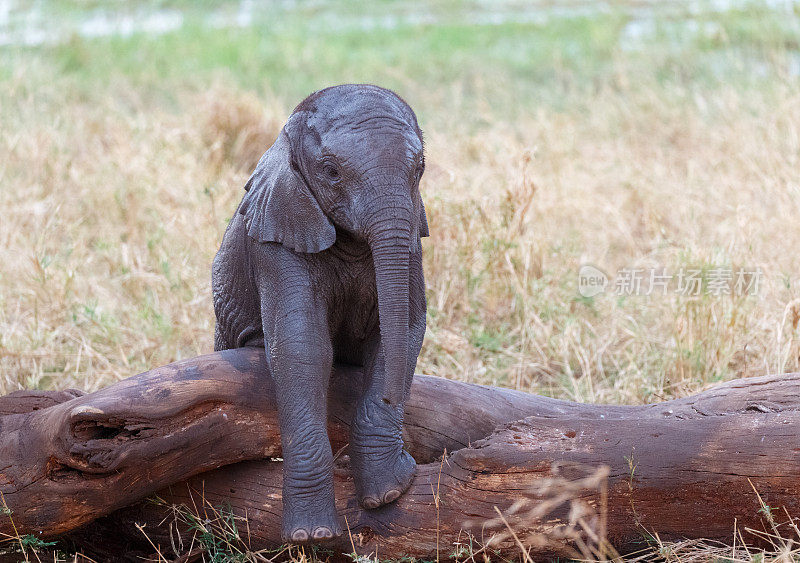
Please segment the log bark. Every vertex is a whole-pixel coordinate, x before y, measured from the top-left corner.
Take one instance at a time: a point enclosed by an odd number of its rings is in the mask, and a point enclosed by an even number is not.
[[[456,550],[478,549],[506,525],[498,520],[498,509],[519,535],[533,546],[535,556],[564,555],[601,533],[620,551],[640,547],[650,533],[664,539],[700,537],[731,541],[734,525],[760,527],[770,512],[759,503],[800,515],[800,374],[788,374],[733,381],[688,398],[642,406],[585,405],[425,376],[416,377],[407,409],[405,434],[409,449],[421,465],[410,491],[392,505],[375,511],[361,511],[356,504],[344,454],[336,471],[337,502],[358,553],[376,553],[383,558],[449,556]],[[279,544],[281,463],[264,459],[280,455],[273,391],[261,349],[244,349],[208,355],[152,370],[90,395],[25,393],[0,398],[0,424],[0,493],[13,515],[0,518],[0,532],[12,534],[11,518],[19,532],[51,537],[70,532],[83,539],[113,527],[103,542],[108,551],[143,542],[144,536],[131,523],[144,523],[150,540],[168,551],[182,538],[189,545],[186,525],[163,526],[174,502],[213,520],[215,508],[248,518],[239,533],[252,549]],[[330,390],[330,433],[335,452],[346,445],[349,409],[360,375],[356,369],[337,367]],[[515,541],[500,533],[486,549],[516,550]],[[156,493],[168,506],[136,502]],[[333,548],[351,552],[351,537],[346,535]]]

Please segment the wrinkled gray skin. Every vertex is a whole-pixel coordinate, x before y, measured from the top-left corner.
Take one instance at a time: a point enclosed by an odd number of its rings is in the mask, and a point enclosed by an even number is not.
[[[359,502],[368,510],[394,501],[409,487],[416,463],[403,448],[401,432],[404,408],[425,331],[426,308],[420,238],[429,234],[418,185],[424,168],[422,136],[413,110],[393,92],[371,85],[341,85],[314,93],[296,107],[273,146],[263,155],[245,188],[247,192],[229,225],[212,268],[216,319],[215,350],[264,345],[276,387],[284,462],[283,539],[297,543],[323,540],[342,534],[334,504],[331,448],[326,431],[326,394],[333,361],[363,366],[366,377],[352,421],[349,450]]]

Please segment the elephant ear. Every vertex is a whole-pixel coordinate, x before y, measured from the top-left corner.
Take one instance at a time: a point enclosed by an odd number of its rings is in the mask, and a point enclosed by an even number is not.
[[[335,227],[319,206],[305,181],[291,164],[291,143],[284,128],[275,142],[260,159],[255,171],[245,186],[246,193],[239,211],[245,218],[248,235],[259,242],[277,242],[298,252],[313,253],[327,249],[336,241]]]
[[[420,197],[417,203],[419,207],[418,224],[415,232],[412,232],[411,241],[411,252],[416,253],[421,251],[421,238],[429,236],[428,226],[425,208]]]
[[[420,205],[419,230],[419,237],[428,237],[430,236],[425,207],[421,200]]]

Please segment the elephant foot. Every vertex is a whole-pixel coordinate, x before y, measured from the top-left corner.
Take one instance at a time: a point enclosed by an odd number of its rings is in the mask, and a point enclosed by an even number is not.
[[[361,506],[367,509],[374,509],[393,502],[407,490],[411,483],[416,470],[416,463],[412,456],[403,449],[402,432],[403,406],[390,406],[379,400],[375,401],[368,398],[359,405],[351,430],[350,457],[358,499]]]
[[[310,536],[307,528],[297,528],[292,530],[290,534],[284,534],[283,541],[301,545],[314,543],[332,539],[341,535],[341,529],[333,530],[326,526],[319,526],[314,528]]]
[[[398,440],[390,452],[367,449],[353,450],[351,444],[351,465],[359,504],[366,509],[374,509],[397,500],[409,487],[413,479],[416,469],[416,463],[412,456],[402,448],[402,442]]]
[[[384,458],[380,458],[371,463],[368,462],[361,475],[357,476],[359,500],[361,506],[367,509],[374,509],[397,500],[410,486],[416,470],[416,464],[413,458],[406,451],[401,449],[398,455],[394,456],[394,460],[389,462]]]
[[[341,535],[343,531],[339,521],[333,497],[332,476],[323,484],[315,487],[291,486],[284,489],[283,502],[282,531],[282,541],[298,544],[308,544],[322,542],[335,538]]]
[[[282,531],[282,541],[289,542],[295,544],[309,544],[323,542],[341,536],[342,530],[335,515],[322,518],[314,514],[305,514],[294,516],[285,512],[284,511]]]

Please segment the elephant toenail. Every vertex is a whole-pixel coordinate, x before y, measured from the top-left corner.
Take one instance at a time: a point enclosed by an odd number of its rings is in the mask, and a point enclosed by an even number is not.
[[[364,497],[363,501],[362,502],[363,506],[368,509],[374,509],[380,506],[380,502],[376,498],[367,496],[369,497]]]
[[[398,489],[390,489],[384,496],[384,503],[387,504],[392,502],[400,497],[401,493]]]
[[[318,540],[322,539],[333,538],[333,532],[327,527],[319,527],[314,530],[313,538]]]
[[[301,528],[296,530],[292,533],[291,538],[293,542],[304,542],[308,540],[308,532],[304,529]]]

